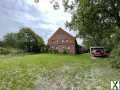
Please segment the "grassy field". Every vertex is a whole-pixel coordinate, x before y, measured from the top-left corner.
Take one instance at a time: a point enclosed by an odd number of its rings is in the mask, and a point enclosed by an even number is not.
[[[45,54],[39,54],[35,55],[31,55],[11,56],[0,56],[0,90],[110,90],[110,80],[120,80],[120,72],[116,70],[113,70],[110,66],[109,60],[105,59],[91,59],[89,55],[88,54],[84,54],[72,56],[68,55],[63,55]]]

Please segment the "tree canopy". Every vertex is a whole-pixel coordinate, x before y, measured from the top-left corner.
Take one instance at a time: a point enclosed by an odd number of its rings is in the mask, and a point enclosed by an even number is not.
[[[33,30],[27,27],[25,27],[21,29],[20,30],[18,33],[8,33],[6,36],[5,34],[4,41],[5,46],[10,47],[22,49],[28,52],[40,52],[40,47],[44,45],[44,41],[43,38],[38,35],[34,32],[32,31]]]
[[[115,31],[116,29],[114,28],[119,27],[120,27],[120,0],[71,0],[63,0],[65,8],[66,11],[70,11],[72,15],[72,18],[71,22],[67,22],[66,25],[70,29],[78,32],[78,37],[83,38],[84,42],[85,45],[89,47],[90,46],[106,46],[110,45],[111,41],[111,37]]]
[[[66,2],[65,7],[66,10],[70,10],[72,13],[72,20],[71,22],[67,22],[66,25],[68,27],[72,30],[74,30],[78,32],[78,36],[84,39],[84,44],[88,47],[95,45],[93,46],[103,46],[112,49],[112,67],[119,68],[120,68],[120,33],[120,0],[72,0],[74,2],[70,5],[69,5],[69,1],[71,0],[65,0],[63,1]],[[71,6],[74,8],[70,9],[68,8]]]

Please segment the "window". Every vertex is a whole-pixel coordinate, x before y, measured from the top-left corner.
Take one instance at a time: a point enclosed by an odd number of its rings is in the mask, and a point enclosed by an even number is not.
[[[68,46],[68,49],[70,49],[70,46]]]
[[[52,40],[53,43],[55,40]]]
[[[68,42],[68,40],[65,41]]]
[[[62,40],[62,43],[64,43],[64,40]]]
[[[74,43],[74,40],[70,40],[70,43]]]
[[[74,47],[74,45],[70,45],[73,47]]]
[[[54,46],[51,46],[52,49],[54,49]]]
[[[58,49],[57,45],[56,48],[57,49]]]

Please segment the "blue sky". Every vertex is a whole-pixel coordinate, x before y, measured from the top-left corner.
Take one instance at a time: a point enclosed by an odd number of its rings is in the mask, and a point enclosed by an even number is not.
[[[66,29],[64,24],[65,24],[66,21],[70,21],[71,19],[71,14],[64,12],[63,6],[62,6],[60,1],[60,8],[59,10],[55,10],[54,11],[53,6],[50,2],[50,0],[39,0],[39,3],[35,3],[34,0],[0,0],[0,39],[2,39],[5,34],[9,32],[18,32],[20,28],[25,27],[29,27],[38,34],[43,37],[46,43],[47,43],[47,39],[57,30],[57,28],[61,27],[70,33],[74,36],[75,36],[75,32],[70,31]],[[82,41],[78,40],[79,43],[82,43],[80,42]]]

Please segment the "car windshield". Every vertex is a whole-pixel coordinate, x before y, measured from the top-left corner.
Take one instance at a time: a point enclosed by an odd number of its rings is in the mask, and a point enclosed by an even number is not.
[[[94,51],[92,50],[102,51],[100,50],[104,51],[104,48],[93,48],[90,50]]]
[[[96,50],[96,52],[101,52],[103,50]]]

